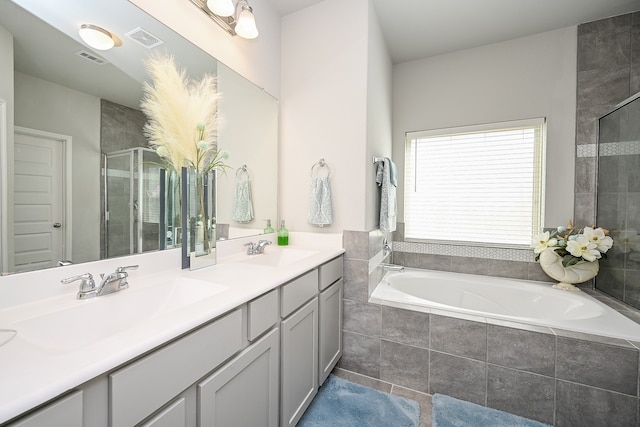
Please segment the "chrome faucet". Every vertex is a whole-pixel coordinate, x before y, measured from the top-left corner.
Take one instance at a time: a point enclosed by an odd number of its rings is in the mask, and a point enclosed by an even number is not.
[[[394,264],[383,263],[379,265],[386,271],[391,271],[404,272],[405,268],[405,267],[400,265]]]
[[[247,247],[247,255],[251,255],[260,254],[264,253],[264,248],[268,245],[272,244],[272,242],[268,240],[259,240],[257,244],[252,242],[248,242],[243,245]]]
[[[96,290],[96,296],[107,295],[128,288],[128,281],[127,283],[128,274],[126,270],[138,269],[138,265],[131,265],[133,266],[118,267],[115,272],[110,274],[105,277],[104,273],[101,274],[102,281]]]
[[[255,253],[260,254],[264,253],[264,251],[265,247],[272,244],[272,242],[268,240],[259,240],[257,245],[255,248]]]
[[[392,250],[386,238],[383,241],[383,245],[382,249],[383,253],[383,258],[385,258],[392,253]]]
[[[86,273],[81,275],[71,277],[61,280],[61,283],[66,284],[74,282],[79,280],[81,281],[78,292],[76,298],[79,299],[86,299],[91,298],[96,296],[96,289],[95,282],[92,275],[90,273]]]

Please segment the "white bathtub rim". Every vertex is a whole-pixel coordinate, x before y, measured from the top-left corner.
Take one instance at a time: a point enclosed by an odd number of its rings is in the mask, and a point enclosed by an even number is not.
[[[627,340],[640,344],[640,325],[585,292],[577,293],[570,293],[578,298],[586,298],[603,308],[604,313],[602,317],[576,320],[564,320],[562,325],[554,321],[543,321],[533,318],[512,317],[507,315],[483,313],[461,308],[446,306],[438,303],[430,302],[426,305],[424,300],[404,293],[387,285],[385,278],[389,275],[403,274],[396,272],[388,272],[374,290],[369,300],[371,303],[467,320],[483,323],[558,335],[579,337],[578,333],[584,335],[583,339],[588,339],[592,341],[603,341],[637,348]],[[478,278],[482,281],[489,280],[497,280],[511,282],[522,282],[551,288],[551,283],[546,282],[478,275],[412,268],[405,271],[459,275],[469,278]],[[603,328],[602,321],[607,322],[609,327]],[[556,292],[567,292],[558,290]]]

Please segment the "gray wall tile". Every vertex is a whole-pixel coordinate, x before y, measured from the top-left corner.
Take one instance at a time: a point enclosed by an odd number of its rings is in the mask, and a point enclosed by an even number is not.
[[[488,274],[492,276],[522,279],[527,279],[528,275],[528,262],[512,261],[488,259],[487,262],[488,270]]]
[[[430,315],[426,313],[386,306],[382,306],[382,338],[388,340],[396,342],[425,348],[429,348],[429,335]]]
[[[449,317],[441,316],[432,314],[430,323],[431,331],[431,338],[430,349],[455,355],[472,358],[477,360],[486,361],[487,353],[487,325],[482,323]]]
[[[638,403],[636,398],[574,383],[557,380],[556,385],[556,404],[555,427],[589,427],[637,426],[637,409]]]
[[[362,231],[355,231],[343,230],[343,246],[346,252],[345,254],[345,258],[349,258],[363,260],[368,260],[369,258],[368,254],[369,248],[369,233]]]
[[[374,338],[358,334],[347,332],[343,332],[343,354],[338,363],[338,367],[375,378],[380,378],[380,350],[381,342],[379,338]]]
[[[344,317],[343,330],[373,337],[380,337],[381,333],[381,306],[377,304],[364,303],[347,299],[343,299]]]
[[[636,396],[638,384],[638,351],[633,349],[625,348],[598,343],[562,337],[557,337],[557,346],[556,378],[562,379],[631,395]]]
[[[580,193],[595,192],[596,188],[596,157],[576,157],[575,174],[575,191]]]
[[[429,393],[429,350],[417,347],[396,343],[390,341],[382,340],[381,349],[380,374],[380,379],[412,389],[426,393]]]
[[[361,260],[357,260],[346,258],[344,261],[344,298],[363,302],[367,302],[369,297],[369,288],[368,279],[369,275],[368,268],[368,261]]]
[[[556,353],[555,349],[556,339],[554,335],[502,327],[489,324],[487,328],[487,361],[494,364],[553,377],[555,373],[555,363]]]
[[[547,376],[537,375],[500,367],[489,364],[487,376],[487,406],[553,425],[554,417],[555,385],[555,379]]]
[[[439,393],[481,405],[486,405],[486,391],[487,363],[479,361],[431,351],[430,356],[430,385],[429,394]]]

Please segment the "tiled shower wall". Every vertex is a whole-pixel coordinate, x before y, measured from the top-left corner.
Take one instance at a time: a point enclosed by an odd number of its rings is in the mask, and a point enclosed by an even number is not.
[[[598,140],[598,118],[609,112],[617,104],[640,91],[640,12],[628,14],[580,25],[578,29],[578,67],[576,149],[576,175],[575,206],[577,223],[584,225],[596,222],[596,144]],[[613,218],[624,217],[624,212],[630,213],[628,202],[638,203],[633,193],[627,194],[623,203],[612,203],[613,199],[631,190],[626,184],[634,181],[631,173],[636,173],[637,164],[625,169],[627,159],[639,156],[607,155],[601,158],[600,195],[598,225],[613,230],[622,227]],[[639,274],[637,267],[631,267],[627,270],[615,260],[621,258],[614,253],[601,264],[601,272],[596,279],[597,287],[614,297],[635,306],[640,306]],[[635,221],[631,221],[628,225],[632,228]],[[612,212],[612,207],[620,212]],[[613,175],[611,180],[608,175]]]

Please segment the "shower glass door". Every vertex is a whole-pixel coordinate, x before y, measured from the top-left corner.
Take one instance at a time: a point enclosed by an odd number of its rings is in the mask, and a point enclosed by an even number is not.
[[[134,186],[133,167],[134,151],[128,151],[112,153],[107,155],[107,162],[105,184],[106,191],[105,202],[106,209],[105,220],[105,238],[106,245],[105,252],[107,258],[135,253],[134,223],[136,203],[133,196]]]

